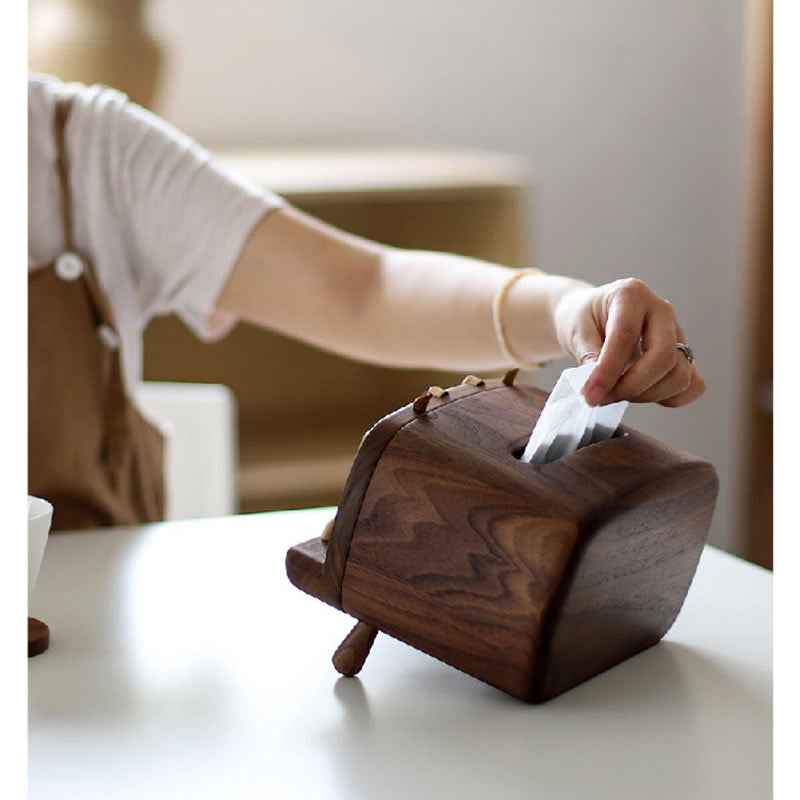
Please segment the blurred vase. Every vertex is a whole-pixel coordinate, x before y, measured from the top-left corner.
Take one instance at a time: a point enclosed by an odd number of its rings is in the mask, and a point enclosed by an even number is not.
[[[153,109],[164,60],[165,45],[148,29],[145,12],[146,0],[37,0],[30,5],[29,34],[29,65],[32,70],[52,74],[64,80],[74,80],[89,84],[102,83],[125,92],[133,101]]]

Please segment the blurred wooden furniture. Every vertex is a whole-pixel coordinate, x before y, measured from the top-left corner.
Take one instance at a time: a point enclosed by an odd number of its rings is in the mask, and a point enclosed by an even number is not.
[[[153,320],[146,333],[144,374],[147,380],[192,381],[227,384],[237,396],[239,415],[239,466],[240,510],[246,512],[337,503],[360,439],[378,418],[413,399],[432,384],[450,385],[461,380],[461,374],[430,371],[385,369],[347,360],[243,323],[222,341],[210,345],[197,341],[179,320],[170,317]],[[251,177],[309,213],[353,233],[396,246],[448,251],[516,266],[524,264],[523,218],[525,175],[524,164],[516,157],[468,151],[385,148],[218,152],[227,166]]]
[[[742,308],[746,311],[743,322],[744,340],[740,349],[742,368],[746,432],[740,477],[740,516],[743,528],[743,555],[758,564],[771,568],[773,563],[773,423],[772,400],[773,356],[772,324],[773,258],[772,243],[772,0],[750,0],[748,4],[747,47],[746,208],[747,214],[744,245],[745,259]]]

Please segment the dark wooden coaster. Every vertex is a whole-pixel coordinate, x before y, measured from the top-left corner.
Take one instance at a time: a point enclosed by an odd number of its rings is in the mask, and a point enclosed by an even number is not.
[[[47,650],[49,646],[50,636],[49,628],[46,624],[35,618],[28,617],[28,657],[32,657],[42,653]]]

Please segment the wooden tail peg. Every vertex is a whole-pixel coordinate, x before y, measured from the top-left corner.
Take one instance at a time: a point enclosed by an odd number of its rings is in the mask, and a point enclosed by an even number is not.
[[[366,623],[359,621],[339,646],[332,659],[334,665],[338,672],[347,677],[353,677],[361,670],[370,651],[379,629]]]

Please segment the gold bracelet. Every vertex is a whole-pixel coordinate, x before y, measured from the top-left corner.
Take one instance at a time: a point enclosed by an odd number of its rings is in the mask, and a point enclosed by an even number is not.
[[[507,293],[517,280],[528,275],[537,274],[544,274],[542,270],[535,268],[516,269],[498,289],[493,299],[492,308],[492,317],[497,341],[504,356],[517,367],[524,369],[532,369],[542,367],[542,363],[525,364],[520,361],[511,350],[503,322],[502,312],[503,308],[503,302]]]

